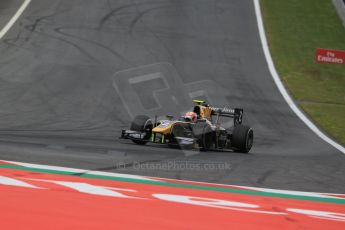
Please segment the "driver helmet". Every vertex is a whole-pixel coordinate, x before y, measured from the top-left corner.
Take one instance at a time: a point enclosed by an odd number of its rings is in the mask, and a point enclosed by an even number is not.
[[[185,120],[190,121],[195,123],[197,120],[197,114],[194,112],[187,112],[184,116]]]

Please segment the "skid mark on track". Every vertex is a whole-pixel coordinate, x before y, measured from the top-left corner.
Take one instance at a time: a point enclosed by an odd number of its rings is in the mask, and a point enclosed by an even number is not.
[[[62,35],[79,40],[103,49],[108,52],[116,58],[119,59],[125,63],[130,66],[132,66],[133,63],[118,52],[117,52],[109,47],[106,46],[100,43],[93,41],[89,39],[83,38],[82,37],[70,34],[63,31],[65,29],[67,29],[63,27],[58,28],[54,29],[55,32]],[[91,30],[93,30],[92,28]]]

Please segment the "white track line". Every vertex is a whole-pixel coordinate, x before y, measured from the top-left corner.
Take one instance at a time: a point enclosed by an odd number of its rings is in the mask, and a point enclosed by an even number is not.
[[[31,1],[32,0],[25,0],[18,10],[11,19],[0,32],[0,40],[1,40],[14,24],[18,19],[27,7]]]
[[[340,151],[345,155],[345,148],[331,139],[327,136],[315,126],[295,104],[282,83],[274,65],[269,49],[265,32],[262,17],[260,5],[260,0],[254,0],[255,10],[260,37],[263,49],[270,73],[273,78],[275,83],[283,97],[290,107],[299,118],[316,134],[322,139]]]
[[[76,174],[81,173],[89,175],[98,175],[135,179],[152,181],[161,182],[168,182],[179,183],[183,182],[215,187],[219,186],[231,188],[238,188],[246,190],[252,190],[272,193],[283,194],[296,195],[314,197],[330,198],[339,199],[345,199],[344,194],[323,193],[311,192],[296,191],[290,190],[284,190],[264,188],[245,186],[232,185],[215,183],[200,182],[187,180],[170,179],[166,178],[145,176],[124,174],[118,173],[98,171],[91,171],[83,169],[67,168],[65,167],[44,165],[19,162],[3,160],[0,159],[0,163],[3,162],[10,164],[21,166],[29,168],[41,169],[45,169],[63,172],[75,173]],[[106,188],[112,189],[112,187],[103,187]],[[124,188],[124,191],[129,190]],[[34,178],[29,180],[35,180]],[[3,178],[3,180],[7,178]]]
[[[88,170],[71,168],[64,167],[58,166],[54,166],[35,164],[18,162],[12,161],[0,160],[0,162],[5,162],[11,164],[18,165],[29,168],[44,169],[63,172],[68,172],[78,174],[96,175],[101,176],[119,177],[123,178],[136,179],[152,181],[157,181],[157,180],[144,176],[135,175],[118,173],[109,172],[97,171]]]

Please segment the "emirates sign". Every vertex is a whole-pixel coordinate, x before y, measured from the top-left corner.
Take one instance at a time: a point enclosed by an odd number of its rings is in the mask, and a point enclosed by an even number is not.
[[[316,53],[315,59],[317,63],[321,63],[338,64],[345,64],[345,51],[335,50],[331,50],[319,48],[317,48]]]

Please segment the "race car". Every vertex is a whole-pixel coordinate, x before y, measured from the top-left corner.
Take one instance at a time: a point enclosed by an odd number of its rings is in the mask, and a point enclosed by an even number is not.
[[[248,126],[242,125],[243,109],[239,108],[230,109],[225,107],[221,108],[212,107],[204,101],[200,100],[192,100],[195,103],[193,111],[187,113],[175,121],[172,116],[167,116],[167,119],[157,120],[157,116],[153,119],[143,115],[136,116],[132,122],[129,130],[122,130],[121,138],[130,140],[139,145],[144,145],[149,142],[169,145],[185,149],[216,150],[224,150],[229,149],[237,152],[248,153],[252,147],[254,138],[253,129]],[[221,127],[221,117],[233,119],[233,125],[227,128]]]

